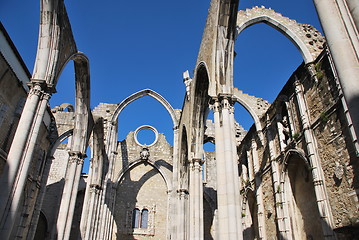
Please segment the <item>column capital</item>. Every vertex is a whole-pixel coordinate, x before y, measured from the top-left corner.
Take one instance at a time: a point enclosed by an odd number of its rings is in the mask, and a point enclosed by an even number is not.
[[[211,102],[212,107],[211,107],[214,112],[218,112],[223,109],[228,109],[232,114],[234,111],[234,107],[233,107],[236,101],[236,99],[233,95],[233,94],[224,93],[220,93],[216,96],[213,96],[211,99],[210,104]]]
[[[297,94],[303,92],[302,85],[300,81],[299,80],[295,80],[294,84],[295,88],[296,95]]]
[[[177,190],[177,193],[181,196],[188,195],[189,194],[188,190],[184,188],[181,188]]]
[[[55,85],[50,83],[48,83],[44,80],[40,79],[34,79],[32,78],[30,82],[27,83],[28,86],[32,89],[32,88],[36,88],[36,86],[39,86],[41,89],[42,90],[49,94],[56,93]]]
[[[100,193],[102,189],[101,186],[100,186],[96,184],[90,184],[90,186],[89,191],[95,193],[95,194],[99,194]]]
[[[202,165],[204,162],[205,161],[201,159],[203,158],[192,158],[190,161],[190,163],[194,164],[199,163],[197,164]]]
[[[82,152],[74,151],[69,151],[69,163],[75,163],[79,165],[82,165],[84,161],[85,158],[87,157],[86,154],[80,153]]]

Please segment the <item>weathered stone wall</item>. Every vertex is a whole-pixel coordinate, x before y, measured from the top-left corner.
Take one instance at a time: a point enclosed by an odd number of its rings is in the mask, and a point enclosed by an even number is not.
[[[11,68],[7,62],[2,54],[0,54],[0,137],[0,158],[0,173],[1,175],[7,156],[7,154],[10,148],[17,126],[26,98],[27,93],[23,87],[21,82]]]
[[[285,159],[288,151],[301,151],[305,154],[305,158],[309,159],[307,145],[305,138],[295,90],[295,81],[299,81],[303,85],[305,102],[309,118],[309,125],[315,139],[316,149],[322,170],[324,174],[324,183],[333,217],[335,230],[340,238],[348,236],[348,229],[357,224],[359,216],[357,195],[356,191],[358,187],[357,178],[358,160],[354,153],[343,111],[338,90],[327,55],[323,53],[317,60],[315,64],[316,75],[312,77],[305,65],[301,65],[294,73],[282,90],[277,98],[261,119],[261,124],[263,128],[265,137],[263,143],[258,145],[257,151],[260,164],[261,186],[263,190],[263,199],[266,218],[265,223],[267,236],[278,235],[278,227],[275,219],[279,217],[276,208],[278,204],[285,206],[290,202],[276,202],[274,198],[277,193],[288,197],[287,193],[279,187],[275,190],[273,174],[278,174],[280,181],[285,181],[283,177],[287,170]],[[284,114],[283,101],[287,103],[286,108],[289,116],[289,138],[283,146],[283,134],[280,130],[281,122]],[[253,137],[259,138],[253,126],[239,147],[239,154],[243,156],[250,148]],[[279,168],[274,173],[270,158],[270,151]],[[271,149],[268,139],[268,130],[273,137]],[[249,183],[243,182],[242,187]],[[252,186],[257,188],[253,181]],[[310,193],[300,193],[305,195]],[[301,197],[298,194],[297,199]],[[292,213],[291,217],[295,218]]]
[[[148,147],[150,155],[148,159],[151,163],[145,162],[148,160],[141,160],[140,153],[143,147],[135,143],[134,132],[130,131],[126,139],[118,143],[118,152],[115,162],[114,180],[117,184],[115,208],[114,211],[115,225],[113,235],[113,239],[144,239],[166,239],[168,212],[168,186],[170,186],[172,181],[172,158],[173,151],[162,133],[158,133],[158,141],[152,146]],[[140,228],[132,228],[132,212],[136,207],[141,211],[145,209],[149,210],[148,227],[144,229]],[[131,164],[132,168],[128,168]],[[121,179],[117,178],[121,175]]]

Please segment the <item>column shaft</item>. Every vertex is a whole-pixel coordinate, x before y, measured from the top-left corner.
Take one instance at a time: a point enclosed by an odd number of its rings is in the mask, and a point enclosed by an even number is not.
[[[34,152],[42,121],[47,104],[48,98],[45,96],[39,105],[40,98],[44,96],[42,91],[40,85],[36,84],[30,91],[27,102],[24,107],[23,114],[20,120],[18,128],[15,134],[14,138],[2,176],[1,183],[6,184],[5,191],[0,198],[1,212],[2,210],[1,221],[1,227],[0,238],[5,239],[9,238],[15,221],[18,214],[18,209],[24,190],[32,158]]]
[[[72,202],[72,198],[73,190],[75,183],[75,176],[77,172],[77,165],[82,165],[83,157],[81,153],[75,152],[70,152],[69,163],[68,170],[67,168],[66,174],[65,183],[62,197],[57,222],[57,231],[58,235],[57,239],[59,240],[68,239],[67,235],[69,235],[67,228],[68,224],[71,229],[71,223],[69,224],[67,222],[68,221],[72,222],[72,217],[70,220],[69,216],[71,215],[70,210]],[[76,198],[77,194],[74,196]]]
[[[319,213],[321,217],[321,221],[324,235],[325,239],[336,239],[333,230],[332,230],[334,226],[332,216],[331,209],[329,203],[325,186],[325,182],[324,175],[321,165],[320,161],[319,156],[316,150],[317,148],[314,138],[314,134],[310,128],[309,119],[307,112],[307,107],[304,99],[303,88],[299,81],[296,81],[295,84],[296,96],[298,104],[298,108],[301,118],[302,124],[304,131],[304,136],[309,159],[311,164],[314,187],[315,192],[318,206]]]
[[[258,210],[258,226],[259,238],[262,239],[266,239],[265,219],[264,212],[263,194],[261,177],[259,172],[260,168],[257,150],[257,145],[255,140],[253,138],[252,143],[252,147],[251,145],[252,152],[253,166],[255,175],[256,195],[256,199]]]
[[[283,201],[282,201],[279,189],[280,189],[280,179],[278,162],[276,160],[276,152],[273,140],[274,141],[272,133],[272,129],[271,124],[269,119],[267,119],[267,124],[266,128],[267,134],[267,140],[271,165],[272,178],[274,194],[275,198],[275,206],[277,217],[278,229],[281,236],[285,239],[291,240],[292,239],[291,228],[284,216],[282,208]]]
[[[41,87],[37,85],[31,89],[26,102],[16,131],[14,137],[11,147],[9,151],[7,161],[4,167],[3,172],[1,176],[0,181],[1,186],[3,186],[2,193],[0,196],[0,216],[2,220],[7,214],[4,210],[9,208],[8,204],[12,202],[12,188],[14,185],[15,179],[17,175],[19,166],[21,163],[22,156],[28,139],[33,122],[34,117],[37,111],[39,101],[41,93]],[[1,220],[1,225],[3,221]]]
[[[356,0],[346,0],[349,10],[355,24],[357,32],[358,30],[359,32],[359,2]]]
[[[218,235],[219,239],[243,239],[241,220],[239,192],[239,183],[237,153],[236,147],[233,143],[235,134],[234,125],[234,121],[233,110],[231,97],[228,95],[224,95],[215,100],[214,112],[215,128],[216,149],[217,171],[217,187],[218,209],[218,216],[219,228]]]
[[[357,141],[357,137],[359,132],[359,111],[357,111],[357,107],[359,104],[359,87],[358,80],[359,74],[358,47],[358,36],[353,35],[353,27],[349,25],[345,18],[349,14],[338,5],[338,0],[314,0],[315,5],[327,40],[328,45],[333,57],[333,61],[335,65],[344,96],[347,102],[349,111],[355,131],[356,136],[353,137],[353,141]],[[348,3],[355,2],[355,8],[358,4],[357,1],[348,0]]]

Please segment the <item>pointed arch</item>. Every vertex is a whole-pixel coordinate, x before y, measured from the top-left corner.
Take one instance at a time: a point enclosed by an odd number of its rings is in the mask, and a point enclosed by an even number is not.
[[[281,178],[281,184],[279,189],[283,203],[285,218],[287,219],[286,226],[289,230],[288,233],[292,235],[295,238],[301,238],[322,239],[324,233],[320,230],[322,227],[319,207],[315,192],[313,178],[309,162],[303,150],[299,149],[291,149],[285,155]]]
[[[158,101],[158,102],[164,106],[170,115],[173,123],[174,129],[178,124],[178,120],[175,113],[174,109],[166,99],[158,93],[150,89],[144,89],[142,90],[137,92],[131,95],[125,99],[120,103],[119,103],[114,112],[112,117],[111,122],[116,122],[117,119],[124,108],[132,102],[136,100],[145,96],[149,96],[153,98]]]
[[[158,171],[165,182],[166,186],[168,191],[172,189],[172,184],[170,180],[166,174],[161,168],[161,167],[158,163],[158,161],[154,162],[155,161],[149,160],[138,159],[130,163],[119,172],[117,179],[114,184],[114,188],[117,189],[118,185],[124,176],[128,171],[130,171],[137,166],[143,163],[147,163],[157,170]]]
[[[63,0],[53,1],[41,0],[40,9],[41,14],[40,15],[41,19],[40,24],[40,32],[38,42],[37,54],[34,68],[33,79],[42,80],[51,86],[55,86],[58,78],[64,66],[68,61],[69,57],[77,52],[77,47],[72,32],[66,9],[65,5]]]
[[[258,23],[264,23],[272,27],[277,30],[289,39],[297,48],[300,51],[305,63],[310,63],[314,61],[319,55],[323,51],[324,38],[315,28],[310,25],[298,23],[294,20],[284,17],[280,13],[276,13],[274,10],[261,7],[253,7],[252,9],[248,9],[244,11],[239,11],[237,17],[237,36],[246,28]]]
[[[191,144],[194,149],[188,149],[194,153],[196,158],[201,158],[203,157],[198,155],[203,153],[203,148],[205,127],[205,123],[209,110],[209,102],[210,98],[208,92],[210,79],[209,81],[209,75],[208,70],[204,62],[200,62],[197,66],[194,78],[195,79],[193,89],[193,97],[191,97],[191,101],[193,102],[192,107],[193,105],[192,114],[192,121],[191,125],[194,130],[191,134],[189,141],[192,142]]]

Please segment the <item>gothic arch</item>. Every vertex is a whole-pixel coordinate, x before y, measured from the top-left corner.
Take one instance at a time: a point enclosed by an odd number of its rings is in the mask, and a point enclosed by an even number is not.
[[[286,228],[290,229],[289,234],[298,239],[321,239],[323,238],[322,226],[320,220],[320,215],[314,187],[313,179],[310,165],[303,150],[297,149],[291,149],[286,153],[283,164],[280,185],[278,191],[280,191],[285,215],[284,218],[288,219],[286,223]]]
[[[75,65],[76,98],[75,107],[75,120],[73,136],[73,140],[71,150],[74,151],[78,151],[82,153],[86,152],[87,143],[90,135],[93,122],[93,120],[90,108],[90,80],[89,61],[86,55],[82,53],[77,53],[68,58],[74,61]]]
[[[306,156],[304,151],[300,149],[291,149],[286,152],[283,163],[284,163],[284,167],[282,172],[282,176],[286,170],[287,172],[287,168],[289,163],[290,157],[295,156],[297,156],[303,160],[308,169],[310,169],[310,164]]]
[[[314,61],[319,55],[323,51],[324,38],[315,28],[310,25],[298,23],[294,20],[284,17],[280,13],[276,13],[274,10],[261,7],[254,7],[243,11],[239,11],[237,17],[237,36],[246,28],[258,23],[265,23],[270,26],[274,28],[280,32],[290,40],[298,49],[301,53],[306,64]]]
[[[151,160],[148,160],[138,159],[128,164],[127,166],[122,169],[118,175],[117,179],[114,184],[114,188],[117,189],[119,183],[127,172],[131,170],[137,166],[143,163],[147,163],[157,170],[159,170],[158,171],[165,182],[166,186],[168,191],[172,189],[172,185],[171,182],[164,171],[162,171],[161,166],[160,166],[155,162]]]
[[[194,130],[191,134],[192,139],[190,141],[195,149],[190,149],[190,151],[194,153],[196,157],[200,158],[203,156],[197,156],[198,154],[202,154],[203,143],[204,141],[205,123],[209,108],[209,99],[210,99],[208,94],[209,84],[210,83],[208,70],[205,64],[202,61],[196,68],[194,85],[193,88],[193,98],[191,98],[192,104],[192,120],[191,125]]]
[[[90,184],[95,185],[101,187],[104,180],[104,177],[107,171],[108,165],[106,164],[107,156],[105,151],[104,136],[103,122],[103,118],[102,117],[97,119],[92,130],[93,136],[93,141],[92,146],[93,154],[91,164],[92,171],[91,172],[91,180]]]
[[[187,189],[188,191],[189,185],[188,165],[189,163],[188,161],[189,155],[188,136],[187,129],[185,125],[182,126],[182,127],[179,146],[180,149],[179,154],[179,161],[178,165],[179,173],[179,178],[180,188]]]
[[[65,6],[63,0],[55,1],[51,1],[41,0],[40,9],[41,13],[40,30],[37,53],[34,69],[33,79],[45,81],[50,86],[48,87],[56,86],[57,80],[64,66],[72,55],[76,54],[77,50],[76,44],[73,36]]]
[[[122,111],[127,105],[136,100],[145,96],[149,96],[155,99],[156,100],[166,108],[172,119],[175,128],[178,124],[178,120],[176,116],[175,112],[173,108],[167,100],[158,93],[150,89],[145,89],[140,91],[139,91],[131,95],[125,99],[120,103],[118,105],[113,114],[111,121],[115,122]]]
[[[240,94],[236,94],[236,92],[235,91],[234,96],[237,102],[247,110],[253,119],[254,121],[255,126],[257,131],[261,131],[262,129],[260,122],[259,117],[255,112],[254,110],[246,100],[242,98]]]
[[[57,148],[61,142],[65,140],[67,138],[73,135],[73,129],[71,129],[67,131],[60,135],[49,148],[48,155],[47,153],[47,158],[48,158],[52,157]]]

